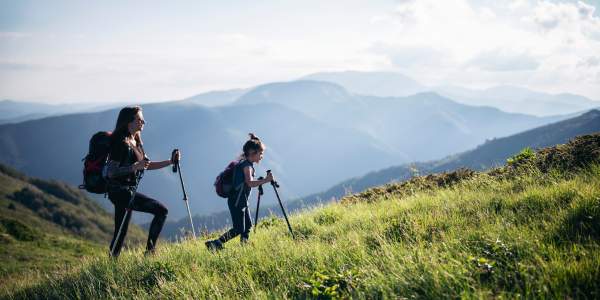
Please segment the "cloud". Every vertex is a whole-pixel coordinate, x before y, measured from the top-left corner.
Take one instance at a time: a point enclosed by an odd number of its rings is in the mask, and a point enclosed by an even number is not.
[[[431,47],[425,46],[395,45],[383,43],[376,43],[370,47],[370,51],[373,53],[385,55],[393,66],[403,68],[433,66],[438,67],[445,64],[444,60],[447,59],[447,55],[441,51]]]
[[[531,54],[524,52],[516,52],[506,49],[494,49],[494,50],[483,52],[465,64],[468,67],[477,67],[482,70],[503,72],[510,71],[528,71],[535,70],[540,66],[540,62]]]
[[[57,71],[73,71],[77,69],[74,65],[50,65],[34,63],[24,62],[4,61],[0,61],[0,71],[50,71],[48,70]]]
[[[13,39],[24,38],[32,36],[32,34],[30,33],[22,32],[4,31],[0,31],[0,39]]]
[[[586,91],[595,94],[599,92],[598,88],[583,84],[578,78],[596,78],[599,71],[595,57],[600,53],[600,19],[597,15],[597,7],[580,1],[544,0],[481,1],[465,0],[417,0],[399,1],[386,15],[377,15],[373,23],[381,29],[394,32],[379,41],[374,42],[369,49],[372,54],[387,58],[390,69],[406,73],[420,81],[436,84],[474,85],[480,87],[501,84],[529,85],[533,88],[549,90]],[[599,94],[591,97],[600,98]]]
[[[533,11],[530,17],[525,19],[530,19],[544,31],[549,32],[554,30],[561,31],[559,30],[580,33],[592,39],[600,40],[600,18],[594,16],[596,8],[593,6],[579,1],[575,3],[555,3],[546,1],[542,1],[533,7]]]
[[[591,68],[600,67],[600,57],[598,56],[592,56],[580,60],[577,64],[577,67],[588,68],[588,67]]]

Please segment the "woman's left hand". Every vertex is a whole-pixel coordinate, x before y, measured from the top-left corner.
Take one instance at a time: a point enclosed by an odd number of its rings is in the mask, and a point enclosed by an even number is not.
[[[173,163],[173,164],[179,161],[180,161],[181,157],[181,154],[179,150],[175,150],[171,158],[171,163]]]

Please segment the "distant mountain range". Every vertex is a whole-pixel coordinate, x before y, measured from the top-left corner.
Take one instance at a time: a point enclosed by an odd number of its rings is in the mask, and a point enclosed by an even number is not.
[[[233,103],[240,97],[251,89],[230,89],[232,90],[214,91],[203,93],[190,97],[177,101],[182,104],[193,105],[202,105],[210,107],[229,105]]]
[[[488,106],[497,108],[506,112],[519,113],[540,116],[547,116],[574,113],[600,107],[600,102],[578,95],[565,93],[553,94],[533,91],[522,87],[503,85],[480,90],[454,86],[425,86],[408,77],[401,74],[390,72],[370,72],[347,71],[343,72],[326,72],[311,74],[300,79],[305,79],[332,82],[342,86],[352,93],[364,95],[370,95],[382,97],[402,97],[424,92],[434,92],[460,103],[477,106]]]
[[[317,81],[302,80],[300,81],[273,83],[259,86],[239,98],[236,103],[241,104],[276,103],[299,111],[337,127],[348,127],[367,134],[380,142],[380,146],[406,161],[430,160],[439,158],[474,147],[488,138],[505,136],[563,119],[568,116],[536,117],[519,114],[508,114],[492,107],[476,107],[460,104],[434,93],[421,93],[405,97],[375,97],[350,94],[346,89],[336,84]]]
[[[518,113],[539,116],[550,116],[577,113],[600,107],[600,101],[595,101],[583,96],[568,93],[552,94],[534,91],[526,88],[516,86],[502,85],[479,90],[455,86],[426,86],[403,74],[392,72],[341,71],[343,72],[323,72],[311,74],[301,77],[298,81],[317,81],[334,83],[344,88],[346,93],[368,96],[385,97],[406,97],[420,93],[433,92],[460,103],[475,106],[487,106],[494,107],[506,112]],[[124,104],[99,105],[95,104],[77,104],[55,105],[32,102],[26,102],[7,100],[1,100],[0,105],[0,124],[15,123],[56,115],[79,112],[87,112],[98,111],[116,107]],[[170,101],[176,103],[185,103],[189,105],[201,105],[211,107],[233,104],[254,88],[239,88],[227,90],[211,91],[179,100]],[[275,88],[281,83],[275,83],[262,86],[269,88]]]
[[[429,91],[427,87],[421,84],[413,79],[399,73],[389,72],[372,72],[350,71],[343,71],[341,72],[323,72],[311,74],[300,78],[302,80],[311,80],[329,82],[335,83],[345,88],[349,91],[356,94],[383,97],[400,97],[409,96],[417,93]]]
[[[600,132],[600,111],[592,110],[578,117],[543,126],[507,137],[489,140],[474,149],[439,160],[428,162],[419,162],[392,167],[372,172],[362,176],[349,179],[337,184],[323,192],[304,197],[300,200],[290,201],[285,204],[289,211],[298,210],[318,204],[340,198],[349,193],[358,193],[368,188],[394,182],[406,180],[415,175],[423,175],[454,170],[465,167],[477,170],[483,170],[504,164],[508,158],[527,147],[536,148],[542,148],[564,143],[577,136],[591,133]],[[195,215],[194,220],[195,225],[209,231],[221,229],[230,225],[230,218],[228,210],[216,213],[201,215]],[[168,222],[163,232],[166,237],[174,238],[189,228],[188,219],[183,219]],[[265,205],[261,204],[260,217],[263,218],[271,213],[281,215],[279,206],[273,205]],[[252,199],[251,210],[255,209],[256,200],[254,195]],[[271,188],[267,186],[265,196],[271,196]]]
[[[470,105],[483,105],[495,107],[508,112],[517,112],[540,116],[555,115],[577,112],[600,107],[600,101],[594,101],[588,98],[581,96],[567,93],[557,94],[552,94],[537,92],[524,88],[512,86],[497,86],[491,88],[480,90],[476,90],[454,87],[441,87],[434,89],[439,93],[462,103]]]
[[[166,159],[175,146],[183,150],[183,167],[194,211],[204,213],[222,210],[222,203],[215,194],[212,185],[215,177],[227,164],[239,154],[248,132],[256,132],[267,144],[266,160],[258,167],[259,175],[267,169],[273,169],[291,199],[324,190],[337,182],[376,169],[417,160],[423,161],[436,159],[471,148],[491,138],[505,136],[563,119],[567,116],[541,118],[517,114],[510,114],[488,107],[473,107],[457,103],[433,93],[423,93],[407,97],[393,98],[353,95],[337,84],[314,81],[294,81],[263,85],[246,92],[231,104],[212,108],[196,104],[196,100],[168,102],[144,105],[145,118],[148,122],[144,134],[146,148],[151,158]],[[71,114],[0,126],[0,161],[35,177],[60,179],[75,185],[81,183],[81,160],[87,151],[89,138],[95,131],[113,129],[118,110],[114,109],[100,112]],[[179,218],[185,215],[178,178],[167,169],[147,173],[141,186],[142,190],[166,202],[170,209],[170,217]],[[212,95],[227,98],[239,90]],[[99,199],[108,209],[112,207],[106,199]],[[267,197],[264,204],[273,203],[274,199]]]
[[[8,100],[0,100],[0,124],[17,123],[30,120],[40,119],[46,117],[74,113],[100,111],[115,107],[121,106],[123,104],[89,104],[85,103],[77,104],[50,104],[34,102],[27,102]]]

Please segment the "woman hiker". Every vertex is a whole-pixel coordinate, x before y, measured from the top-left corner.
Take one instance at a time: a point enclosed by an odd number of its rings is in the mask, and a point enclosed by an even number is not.
[[[155,170],[169,166],[180,159],[179,151],[174,152],[170,160],[158,161],[150,161],[144,151],[141,135],[145,122],[140,105],[121,109],[111,139],[111,148],[107,165],[107,176],[109,180],[108,197],[115,207],[115,224],[114,235],[110,245],[110,255],[114,257],[119,256],[132,214],[128,214],[118,240],[115,240],[132,196],[135,196],[132,207],[133,210],[153,214],[154,216],[150,226],[145,255],[154,253],[158,237],[166,220],[168,209],[164,204],[157,200],[138,192],[133,195],[137,175],[144,170]],[[114,253],[112,250],[114,245]]]

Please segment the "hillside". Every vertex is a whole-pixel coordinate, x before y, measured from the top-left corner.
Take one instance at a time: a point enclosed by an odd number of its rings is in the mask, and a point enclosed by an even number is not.
[[[436,161],[416,163],[387,168],[382,170],[369,173],[361,177],[350,179],[336,185],[322,193],[304,197],[304,204],[309,204],[318,199],[340,198],[349,192],[360,192],[370,187],[408,179],[414,175],[424,175],[452,170],[459,168],[470,168],[476,170],[483,170],[503,164],[507,158],[522,149],[528,147],[536,149],[565,143],[575,136],[600,132],[600,110],[592,110],[578,117],[543,126],[507,137],[489,140],[474,149]]]
[[[0,165],[0,280],[14,273],[37,270],[46,270],[56,268],[66,263],[72,264],[85,255],[104,253],[112,236],[113,228],[113,216],[77,189],[60,182],[30,178],[4,165]],[[133,226],[127,236],[132,243],[144,240],[145,235],[139,227]]]
[[[335,185],[323,192],[305,196],[298,200],[289,201],[285,206],[291,211],[313,206],[323,201],[327,202],[334,198],[338,199],[351,192],[360,192],[370,187],[388,183],[406,180],[415,175],[426,175],[431,173],[448,171],[460,168],[470,168],[476,170],[483,170],[503,164],[508,157],[526,147],[534,148],[541,148],[565,143],[570,139],[580,135],[600,132],[600,111],[594,110],[578,117],[540,127],[507,137],[490,140],[474,149],[436,161],[428,162],[420,162],[391,167],[369,173],[360,177],[352,178]],[[199,214],[194,217],[194,224],[210,231],[223,228],[230,223],[230,216],[228,211],[207,214]],[[173,238],[181,234],[181,228],[187,228],[188,224],[187,217],[179,220],[171,220],[166,223],[163,235]],[[271,214],[281,215],[278,205],[266,205],[262,202],[260,214],[264,216]],[[285,201],[290,196],[284,189],[282,193]],[[265,197],[272,197],[272,191],[268,188]],[[252,205],[255,205],[256,198],[252,198]],[[148,227],[148,223],[142,226]]]
[[[206,252],[202,240],[188,241],[163,247],[154,258],[142,258],[141,249],[124,254],[118,262],[102,257],[90,258],[85,264],[50,277],[38,277],[26,282],[11,282],[3,291],[4,296],[19,299],[43,297],[52,298],[218,298],[237,299],[241,297],[256,298],[352,297],[367,298],[596,298],[600,296],[600,185],[600,134],[579,137],[567,144],[544,149],[537,152],[523,151],[510,158],[506,166],[483,173],[462,169],[454,172],[414,178],[406,182],[379,187],[345,198],[340,203],[332,204],[291,217],[297,238],[291,239],[281,219],[264,219],[248,245],[241,247],[235,242],[228,243],[225,250],[216,254]]]

